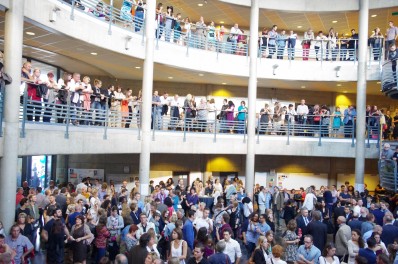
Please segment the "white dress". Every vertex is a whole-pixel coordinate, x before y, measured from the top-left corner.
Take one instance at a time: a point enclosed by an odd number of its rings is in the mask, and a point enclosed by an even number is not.
[[[182,256],[183,252],[182,243],[183,245],[183,240],[181,240],[177,249],[176,247],[175,249],[174,242],[173,240],[171,247],[171,255],[172,257],[176,257],[178,258]],[[179,264],[185,264],[185,261],[184,260],[180,260]]]
[[[348,264],[354,264],[355,262],[355,258],[358,254],[359,253],[354,253],[354,251],[358,252],[359,250],[359,246],[355,244],[354,244],[352,240],[349,240],[347,243],[348,249],[348,253],[349,257],[348,260]]]

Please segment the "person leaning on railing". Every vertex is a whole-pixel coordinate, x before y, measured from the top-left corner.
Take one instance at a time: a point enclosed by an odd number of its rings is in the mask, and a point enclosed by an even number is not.
[[[301,45],[302,43],[303,53],[303,60],[308,60],[309,55],[310,51],[311,41],[315,39],[313,31],[310,27],[304,34],[304,40],[303,38]]]
[[[42,95],[39,90],[39,84],[40,86],[43,82],[40,78],[41,72],[39,68],[35,68],[33,72],[32,79],[29,80],[31,81],[26,81],[27,85],[27,92],[28,98],[32,101],[28,102],[27,111],[27,120],[29,121],[33,121],[38,122],[40,121],[41,113],[41,103]]]
[[[43,118],[43,122],[50,122],[52,113],[56,100],[59,88],[57,83],[54,78],[54,74],[53,72],[49,72],[47,73],[48,81],[44,84],[47,86],[48,90],[46,94],[43,99],[45,103],[45,110]]]
[[[392,72],[393,82],[396,87],[397,83],[397,75],[396,71],[398,56],[398,52],[395,44],[394,44],[389,47],[389,53],[388,58],[391,62],[392,68]]]

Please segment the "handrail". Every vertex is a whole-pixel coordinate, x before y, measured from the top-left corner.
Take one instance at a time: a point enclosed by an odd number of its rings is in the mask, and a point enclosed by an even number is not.
[[[186,53],[188,57],[190,49],[200,49],[215,52],[218,60],[220,53],[230,54],[248,57],[250,36],[243,33],[232,33],[227,29],[217,29],[208,25],[204,28],[196,28],[196,23],[186,23],[182,20],[175,20],[180,26],[180,30],[175,25],[172,29],[172,23],[164,22],[160,23],[158,19],[158,24],[156,32],[156,48],[159,49],[159,41],[182,46],[186,46]],[[309,48],[307,47],[300,48],[299,44],[303,39],[300,37],[295,40],[294,49],[288,47],[287,40],[281,40],[285,42],[283,50],[275,51],[278,59],[284,59],[293,60],[292,54],[303,54],[294,57],[300,57],[304,60],[313,59],[332,62],[336,60],[337,54],[334,50],[338,49],[338,56],[342,61],[349,60],[357,61],[357,39],[346,38],[338,39],[313,39],[307,40],[312,43]],[[127,10],[115,8],[112,0],[110,6],[101,1],[91,0],[57,0],[67,4],[74,4],[71,9],[71,19],[73,19],[74,12],[79,11],[95,17],[109,24],[108,34],[112,34],[112,26],[120,27],[140,35],[144,43],[144,28],[145,18],[142,12],[136,12],[134,16]],[[379,61],[381,64],[384,44],[379,47],[369,47],[368,60],[369,66],[372,61]],[[264,53],[271,48],[269,41],[273,40],[277,43],[280,43],[280,39],[276,39],[267,37],[267,45],[260,45],[264,36],[260,36],[258,40],[259,58],[262,58]],[[341,41],[354,41],[354,48],[341,48]],[[329,48],[329,43],[336,43],[336,48]],[[315,44],[320,43],[320,47],[318,50]],[[163,11],[162,15],[165,19],[166,15]],[[133,3],[131,3],[133,8],[137,6]],[[145,13],[146,8],[142,7]],[[276,43],[275,48],[279,49]],[[345,51],[345,56],[341,53]]]
[[[398,99],[397,74],[397,59],[393,59],[388,61],[384,63],[383,64],[381,68],[381,91],[391,98]]]
[[[213,141],[217,143],[217,138],[221,135],[229,135],[234,134],[242,137],[242,141],[246,143],[247,114],[256,114],[258,121],[256,122],[257,144],[267,136],[280,136],[285,137],[289,145],[293,137],[305,137],[316,138],[320,147],[325,139],[332,140],[340,140],[345,139],[349,141],[355,146],[355,124],[336,127],[334,125],[334,118],[340,118],[339,125],[342,120],[340,116],[328,115],[307,115],[305,121],[297,115],[286,114],[276,118],[272,121],[261,118],[260,113],[218,110],[179,108],[170,108],[170,114],[163,115],[163,107],[152,107],[152,140],[156,140],[157,131],[183,133],[183,141],[186,141],[191,133],[202,133],[213,137]],[[24,104],[21,106],[20,117],[22,124],[21,137],[25,135],[25,124],[45,124],[65,126],[65,138],[68,138],[72,126],[79,126],[103,129],[105,141],[109,129],[125,128],[137,130],[139,140],[140,134],[140,116],[138,112],[126,112],[119,110],[122,106],[114,102],[109,109],[107,100],[101,109],[97,108],[87,109],[70,105],[69,100],[67,104],[49,103],[28,99],[25,94]],[[370,115],[367,132],[367,147],[377,143],[381,135],[380,117]],[[196,110],[196,115],[192,114]]]

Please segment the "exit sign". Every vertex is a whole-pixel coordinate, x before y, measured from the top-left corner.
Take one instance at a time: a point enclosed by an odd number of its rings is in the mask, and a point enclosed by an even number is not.
[[[398,16],[398,12],[392,12],[392,16]]]

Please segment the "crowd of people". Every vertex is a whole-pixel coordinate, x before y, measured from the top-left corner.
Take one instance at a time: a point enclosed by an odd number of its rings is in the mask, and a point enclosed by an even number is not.
[[[361,193],[346,181],[338,190],[335,185],[316,188],[312,186],[289,191],[276,185],[270,188],[255,184],[253,197],[246,193],[243,182],[237,177],[221,181],[210,176],[205,183],[198,178],[188,187],[182,178],[176,183],[170,178],[155,185],[154,180],[150,181],[149,195],[141,196],[139,181],[137,177],[130,191],[126,180],[116,189],[112,181],[108,184],[86,178],[76,186],[71,183],[57,187],[52,180],[44,193],[41,187],[29,188],[27,181],[17,190],[15,220],[9,235],[1,225],[0,232],[0,262],[5,263],[23,263],[34,255],[38,233],[45,251],[47,263],[127,263],[136,264],[169,263],[174,264],[217,263],[221,264],[242,263],[269,264],[302,263],[396,264],[398,260],[398,223],[397,219],[398,205],[398,194],[388,193],[379,185],[372,196],[366,186]],[[214,203],[208,204],[198,199],[204,196],[214,198]]]
[[[294,60],[296,56],[296,44],[300,41],[303,61],[313,57],[317,60],[344,61],[357,59],[358,41],[358,34],[355,29],[351,29],[351,36],[340,34],[331,27],[328,32],[319,31],[315,34],[313,29],[309,28],[300,39],[294,30],[278,30],[278,25],[274,25],[270,28],[265,27],[261,30],[258,43],[261,56],[265,58],[274,58],[281,59],[286,58]],[[247,30],[241,29],[236,22],[228,31],[223,24],[216,26],[213,20],[206,24],[202,15],[196,23],[188,17],[183,18],[182,13],[174,13],[174,7],[170,5],[165,7],[162,3],[158,3],[156,9],[156,38],[166,41],[197,48],[239,55],[248,55],[248,39]],[[131,27],[136,32],[141,31],[146,11],[146,3],[141,0],[124,0],[120,12],[114,14],[113,19],[117,18],[126,27]],[[368,45],[372,51],[372,56],[375,61],[382,59],[382,46],[386,49],[384,59],[388,58],[388,48],[394,43],[398,36],[398,28],[394,26],[393,22],[389,21],[388,27],[384,35],[379,27],[375,28],[369,37]],[[111,9],[100,0],[94,8],[83,0],[75,1],[76,7],[108,22],[111,18]],[[63,0],[71,4],[71,0]]]
[[[64,73],[62,78],[56,81],[53,73],[49,72],[44,80],[38,67],[32,70],[31,62],[24,62],[21,72],[22,81],[26,83],[26,91],[23,91],[22,102],[27,98],[26,121],[43,122],[70,123],[76,126],[81,125],[117,127],[121,128],[140,127],[140,109],[142,104],[141,91],[135,96],[132,89],[125,90],[119,86],[110,85],[106,88],[102,86],[102,82],[96,78],[91,85],[90,77],[86,76],[82,78],[79,73]],[[246,132],[248,108],[245,101],[241,101],[239,107],[235,106],[233,99],[224,99],[221,107],[215,103],[214,98],[208,99],[201,97],[197,100],[191,93],[182,98],[177,94],[170,96],[165,91],[161,96],[156,89],[152,97],[152,118],[151,127],[156,129],[183,130],[203,132],[238,133],[242,134]],[[303,99],[296,107],[292,104],[282,105],[279,101],[270,106],[267,102],[257,115],[257,133],[278,135],[287,133],[288,128],[292,135],[310,136],[319,135],[326,137],[339,137],[343,135],[348,138],[353,136],[356,117],[356,107],[352,105],[343,111],[337,106],[332,113],[329,106],[317,104],[311,107]],[[390,117],[390,111],[369,105],[366,110],[367,122],[369,136],[376,138],[381,132],[386,139],[391,137],[398,138],[398,127],[394,127],[398,120],[398,115]]]

